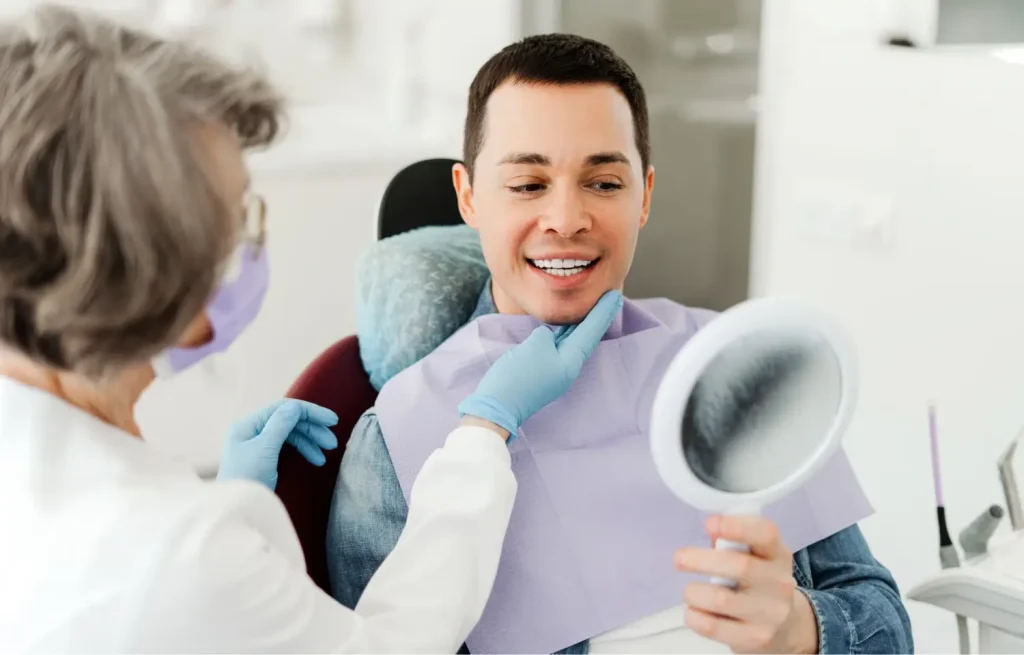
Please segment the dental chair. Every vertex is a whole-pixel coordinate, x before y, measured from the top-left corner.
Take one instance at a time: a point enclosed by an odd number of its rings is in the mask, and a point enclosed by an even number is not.
[[[285,396],[318,404],[334,411],[339,416],[339,422],[332,430],[338,439],[339,447],[333,451],[325,451],[326,463],[319,467],[312,466],[293,447],[282,448],[276,492],[286,508],[296,530],[305,558],[308,575],[322,588],[330,594],[325,538],[333,494],[345,446],[353,428],[361,415],[374,404],[377,394],[362,366],[357,336],[346,337],[329,347],[309,365],[287,391]]]
[[[459,225],[463,222],[458,207],[458,200],[452,184],[452,167],[458,160],[444,158],[434,158],[416,162],[406,167],[395,175],[383,193],[378,213],[378,241],[395,235],[425,226]]]
[[[326,453],[326,463],[320,467],[311,466],[294,448],[286,447],[281,451],[277,491],[295,527],[305,558],[308,574],[321,588],[330,593],[325,542],[331,504],[342,457],[351,432],[360,416],[374,404],[377,394],[363,366],[357,336],[351,335],[332,345],[307,366],[286,393],[287,397],[312,402],[332,410],[339,416],[339,424],[332,429],[340,444],[337,449]],[[404,168],[393,177],[382,197],[378,214],[378,240],[422,227],[462,224],[451,176],[451,168],[455,160],[438,158],[419,161]]]

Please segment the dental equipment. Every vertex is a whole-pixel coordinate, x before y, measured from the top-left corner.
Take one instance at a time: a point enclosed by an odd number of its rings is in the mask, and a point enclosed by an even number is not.
[[[962,531],[959,537],[967,558],[963,565],[951,564],[957,552],[950,543],[943,558],[943,569],[908,590],[906,598],[942,608],[957,615],[959,629],[961,616],[978,621],[978,653],[1024,653],[1024,530],[1017,529],[1006,537],[990,539],[1002,515],[1002,508],[992,506]],[[1016,446],[1024,436],[1023,430],[997,462],[1006,497],[1010,519],[1021,525],[1021,510],[1018,490],[1011,466]],[[933,463],[940,520],[940,542],[946,541],[942,534],[947,535],[939,478],[937,448],[937,431],[932,410]]]
[[[941,567],[945,569],[956,568],[960,566],[959,556],[950,536],[948,528],[942,491],[941,472],[939,457],[936,412],[934,406],[928,408],[933,477],[935,492],[938,524],[939,530],[939,555]],[[960,651],[961,655],[970,653],[970,642],[968,625],[965,616],[957,614],[956,619]]]
[[[1019,488],[1017,484],[1013,465],[1013,461],[1017,445],[1024,439],[1024,428],[1018,435],[998,461],[998,468],[1000,480],[1002,484],[1011,526],[1014,531],[1024,529],[1024,510],[1021,505]]]
[[[1024,653],[1024,530],[1010,534],[1006,539],[994,539],[986,556],[967,561],[960,567],[942,570],[909,589],[906,595],[908,599],[926,603],[975,620],[978,626],[977,653]]]
[[[965,556],[968,560],[988,554],[988,543],[1005,514],[1000,505],[992,505],[981,513],[967,526],[960,532],[959,541]]]

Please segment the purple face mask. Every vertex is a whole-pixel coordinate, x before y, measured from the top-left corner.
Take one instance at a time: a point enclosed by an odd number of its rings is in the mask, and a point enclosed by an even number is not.
[[[232,265],[205,311],[212,328],[213,337],[209,343],[195,348],[172,348],[156,358],[152,363],[158,377],[165,378],[184,371],[207,357],[225,351],[257,317],[269,286],[269,263],[265,245],[258,246],[250,242],[245,242],[239,246],[233,257]]]

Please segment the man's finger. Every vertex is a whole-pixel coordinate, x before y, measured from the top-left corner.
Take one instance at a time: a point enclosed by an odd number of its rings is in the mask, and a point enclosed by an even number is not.
[[[763,652],[769,646],[774,635],[774,631],[768,626],[738,621],[730,618],[718,616],[692,607],[687,607],[685,614],[685,624],[694,632],[708,639],[727,645],[735,652]]]
[[[706,583],[693,582],[687,585],[684,595],[686,605],[712,614],[743,621],[770,623],[778,618],[772,615],[776,610],[778,604],[772,604],[765,599],[745,591],[733,589],[725,586]]]
[[[562,339],[558,346],[559,351],[570,357],[574,357],[580,360],[580,364],[590,357],[618,314],[622,304],[622,294],[614,290],[605,293],[580,324],[566,336]]]
[[[752,586],[760,581],[773,579],[778,577],[767,561],[748,553],[726,550],[717,550],[693,548],[686,548],[679,551],[676,555],[675,561],[677,568],[694,573],[736,581],[741,588]]]
[[[773,521],[762,516],[743,516],[729,515],[711,517],[708,521],[708,530],[713,539],[723,539],[749,545],[752,553],[768,560],[789,559],[791,555],[782,540],[777,526]]]

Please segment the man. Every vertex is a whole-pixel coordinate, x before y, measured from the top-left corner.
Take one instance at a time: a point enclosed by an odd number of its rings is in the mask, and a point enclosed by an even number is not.
[[[604,45],[573,35],[547,35],[525,39],[502,50],[484,65],[471,85],[464,141],[464,165],[457,165],[452,174],[464,221],[478,231],[492,280],[482,293],[473,320],[492,314],[523,315],[547,324],[570,325],[581,320],[607,289],[621,289],[634,253],[638,233],[648,219],[655,170],[650,166],[647,107],[643,89],[629,66]],[[718,645],[745,652],[910,652],[913,647],[909,621],[891,574],[874,559],[855,523],[844,525],[792,555],[783,542],[778,525],[763,517],[710,517],[706,534],[751,545],[749,554],[686,547],[677,553],[674,565],[683,571],[738,580],[735,590],[694,581],[678,594],[687,608],[670,607],[624,626],[604,615],[609,631],[581,636],[586,640],[559,652],[708,652]],[[405,517],[405,501],[396,471],[408,458],[395,434],[388,439],[381,416],[371,410],[357,424],[344,459],[336,493],[329,544],[334,592],[341,602],[352,605],[399,536]],[[550,623],[573,623],[578,607],[606,600],[582,592],[596,586],[582,583],[550,617]],[[542,589],[547,573],[525,568],[504,572]],[[630,528],[630,519],[609,515],[603,536]],[[583,439],[578,451],[562,453],[583,465],[595,449]],[[445,362],[428,355],[422,364],[459,369],[448,349]],[[709,314],[687,310],[695,330]],[[527,548],[540,551],[551,547],[540,534]],[[521,493],[542,483],[521,475]],[[491,604],[503,605],[502,590],[496,587]],[[516,635],[503,635],[499,643],[517,645]],[[505,558],[501,565],[507,569],[523,561]],[[628,566],[635,562],[606,562],[607,567]],[[563,524],[574,524],[575,516],[563,516]],[[672,575],[666,561],[664,577]]]

